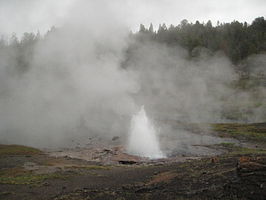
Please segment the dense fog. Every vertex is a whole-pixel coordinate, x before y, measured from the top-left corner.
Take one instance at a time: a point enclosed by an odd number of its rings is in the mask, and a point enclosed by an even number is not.
[[[181,123],[262,122],[266,120],[266,86],[262,84],[258,85],[254,90],[245,90],[235,86],[241,79],[241,74],[236,70],[241,64],[235,64],[221,51],[213,52],[203,47],[196,48],[197,56],[192,57],[186,48],[176,45],[170,45],[153,40],[140,38],[136,33],[132,33],[128,25],[129,21],[133,16],[127,19],[122,17],[126,12],[118,2],[114,3],[107,1],[91,2],[77,1],[70,9],[69,13],[61,23],[60,27],[53,28],[46,34],[38,35],[26,34],[20,38],[12,37],[2,38],[0,49],[0,143],[16,143],[40,147],[54,147],[67,146],[73,139],[97,136],[110,140],[115,136],[127,137],[131,117],[144,105],[149,117],[154,120],[159,132],[166,144],[167,137],[163,137],[165,133],[177,140],[179,134],[184,143],[191,144],[195,141],[201,143],[212,143],[216,138],[203,138],[178,129],[169,131],[169,127],[161,126],[166,120],[174,120]],[[248,67],[250,76],[255,77],[266,74],[266,55],[261,53],[256,55],[251,55],[244,60],[242,64]],[[23,59],[19,58],[23,52]]]

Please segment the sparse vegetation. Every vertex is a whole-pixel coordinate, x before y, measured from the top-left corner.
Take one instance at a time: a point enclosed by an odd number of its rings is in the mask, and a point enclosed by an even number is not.
[[[252,154],[253,155],[262,154],[266,154],[266,149],[258,148],[250,148],[238,146],[233,143],[221,143],[217,145],[225,148],[230,152],[227,154],[225,154],[225,156],[232,155],[244,155],[248,154],[248,155]]]
[[[19,145],[6,145],[0,144],[0,156],[9,155],[34,155],[42,153],[41,151],[35,148]]]
[[[236,147],[235,147],[233,151],[229,154],[240,155],[253,155],[262,154],[266,154],[266,149],[261,149],[257,148],[257,149],[252,148]]]
[[[32,184],[36,185],[39,184],[48,179],[53,179],[55,178],[64,179],[70,176],[58,173],[42,174],[35,174],[31,172],[27,171],[24,171],[20,169],[7,169],[9,170],[5,170],[5,173],[1,172],[0,179],[0,184],[4,184],[23,185],[27,185]]]
[[[231,149],[235,147],[235,143],[226,142],[228,143],[223,142],[225,143],[221,143],[218,145],[225,147],[226,148],[230,148]]]
[[[0,198],[8,195],[15,194],[12,192],[2,191],[4,192],[0,192]]]
[[[233,137],[239,139],[253,140],[254,141],[266,143],[266,125],[265,123],[257,124],[240,124],[232,123],[228,123],[226,124],[212,124],[211,126],[214,131],[219,133],[220,135],[225,136]]]
[[[111,168],[111,166],[94,165],[73,165],[71,166],[67,166],[67,168],[78,169],[93,170],[110,170]]]

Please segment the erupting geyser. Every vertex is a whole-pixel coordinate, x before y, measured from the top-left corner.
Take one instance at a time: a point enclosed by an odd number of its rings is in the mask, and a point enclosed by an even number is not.
[[[132,117],[130,131],[129,136],[129,140],[127,149],[128,153],[139,156],[143,157],[147,157],[153,159],[163,158],[165,156],[164,155],[160,149],[160,147],[155,128],[151,122],[148,118],[145,111],[144,106],[142,106],[139,112]]]

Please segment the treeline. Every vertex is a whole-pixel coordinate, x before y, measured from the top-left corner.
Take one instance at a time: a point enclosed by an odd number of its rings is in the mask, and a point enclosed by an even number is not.
[[[37,42],[41,40],[41,37],[39,33],[36,34],[32,33],[24,33],[20,41],[14,33],[11,37],[11,38],[7,39],[3,37],[1,38],[0,43],[0,66],[4,67],[8,67],[9,69],[13,69],[19,72],[23,72],[27,70],[30,66],[30,62],[33,57],[34,53],[34,49]],[[10,65],[8,66],[5,65]]]
[[[238,64],[249,56],[255,54],[264,53],[266,50],[266,21],[263,16],[254,20],[250,25],[245,22],[243,23],[236,21],[229,23],[219,23],[218,21],[216,26],[212,25],[211,20],[204,24],[197,21],[193,24],[184,19],[178,26],[171,25],[168,27],[164,24],[159,26],[158,30],[154,30],[152,23],[148,28],[141,24],[138,32],[131,35],[136,39],[146,41],[154,41],[172,46],[178,45],[188,50],[190,57],[197,56],[197,49],[201,47],[208,49],[210,52],[223,51],[231,60],[234,64]],[[52,27],[43,37],[38,32],[37,34],[31,33],[25,33],[19,40],[15,34],[9,38],[1,37],[0,40],[0,64],[10,63],[21,71],[26,70],[29,66],[29,62],[33,55],[34,48],[37,42],[45,39],[51,33],[56,32],[56,28]],[[5,61],[9,58],[9,62]],[[126,55],[130,56],[130,53]]]
[[[236,64],[251,55],[261,53],[266,51],[266,21],[263,16],[254,20],[250,25],[245,22],[243,23],[236,21],[229,23],[219,23],[218,21],[216,26],[212,25],[211,20],[204,24],[197,21],[193,24],[184,19],[178,26],[171,25],[168,27],[164,24],[159,26],[158,30],[155,32],[152,24],[147,28],[141,24],[139,31],[135,35],[140,39],[145,40],[149,39],[158,42],[165,43],[169,45],[179,45],[187,49],[190,55],[194,57],[197,52],[194,50],[198,47],[203,47],[208,49],[212,52],[219,51],[223,51],[231,60],[235,64]]]
[[[31,61],[32,61],[34,53],[35,48],[38,42],[40,42],[46,39],[49,35],[50,34],[56,31],[56,27],[52,27],[46,34],[42,36],[39,32],[35,34],[36,33],[24,33],[23,36],[19,39],[16,35],[15,33],[10,37],[1,36],[0,41],[0,67],[8,67],[12,69],[16,70],[19,72],[23,72],[29,69]],[[10,66],[5,66],[8,65]]]

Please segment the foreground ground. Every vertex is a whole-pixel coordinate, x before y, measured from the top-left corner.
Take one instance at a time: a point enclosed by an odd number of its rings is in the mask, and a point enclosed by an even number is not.
[[[53,157],[46,153],[33,148],[14,145],[0,145],[0,199],[13,199],[28,200],[32,199],[73,200],[97,199],[101,200],[108,199],[122,200],[131,199],[183,199],[252,199],[256,200],[265,199],[266,195],[266,150],[265,148],[266,128],[265,124],[256,124],[247,126],[220,124],[214,125],[214,131],[224,137],[233,137],[239,139],[244,145],[241,146],[230,143],[222,143],[217,145],[213,145],[212,148],[224,150],[225,154],[218,156],[181,160],[183,161],[159,162],[120,163],[113,165],[102,165],[102,163],[94,162],[71,158],[66,156],[57,158]]]

